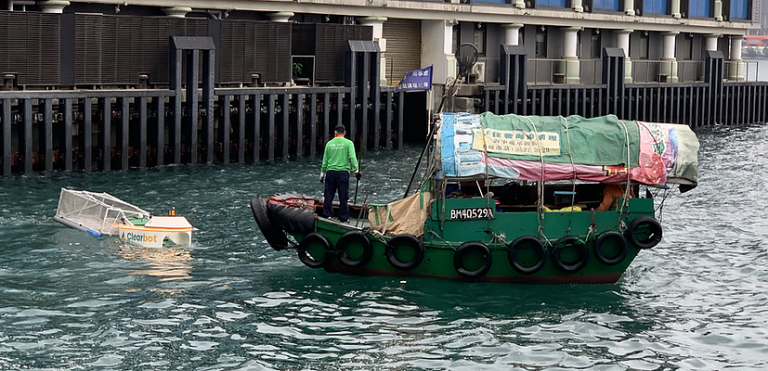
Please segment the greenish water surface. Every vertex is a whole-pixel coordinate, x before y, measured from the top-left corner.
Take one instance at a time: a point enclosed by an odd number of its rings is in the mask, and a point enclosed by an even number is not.
[[[626,370],[763,370],[768,368],[768,224],[765,211],[768,205],[768,130],[764,125],[737,129],[700,131],[700,187],[686,194],[671,193],[663,204],[664,241],[652,250],[642,251],[618,283],[609,285],[516,285],[389,277],[352,277],[305,268],[291,251],[276,252],[266,244],[251,215],[249,200],[256,195],[295,191],[320,196],[319,157],[280,163],[184,166],[92,174],[64,173],[0,178],[0,369],[5,370]],[[52,222],[61,187],[109,193],[160,215],[173,206],[197,228],[191,247],[156,250],[121,244],[116,238],[97,238]],[[402,196],[421,148],[414,146],[398,151],[368,153],[363,160],[359,199],[368,196],[368,202],[385,202]]]

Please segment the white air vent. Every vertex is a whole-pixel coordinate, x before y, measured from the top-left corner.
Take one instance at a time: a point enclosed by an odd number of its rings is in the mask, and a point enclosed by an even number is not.
[[[485,80],[485,62],[476,62],[471,69],[470,75],[472,82],[484,84]]]

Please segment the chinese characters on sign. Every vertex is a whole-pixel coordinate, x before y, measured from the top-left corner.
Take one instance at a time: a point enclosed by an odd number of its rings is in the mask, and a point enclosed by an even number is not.
[[[474,130],[474,141],[472,147],[474,149],[483,150],[490,153],[500,153],[516,155],[532,155],[539,156],[560,155],[560,148],[559,133],[555,132],[542,132],[536,133],[517,130],[513,131],[509,131],[490,129],[483,130]]]
[[[432,89],[432,76],[433,66],[407,72],[406,74],[397,87],[395,91],[397,92],[406,91],[419,91]]]

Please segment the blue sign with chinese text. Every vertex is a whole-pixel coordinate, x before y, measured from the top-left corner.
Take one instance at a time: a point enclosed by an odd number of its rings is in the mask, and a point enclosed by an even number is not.
[[[419,91],[432,89],[432,77],[433,67],[429,66],[424,68],[407,72],[395,90],[396,92],[407,91]]]

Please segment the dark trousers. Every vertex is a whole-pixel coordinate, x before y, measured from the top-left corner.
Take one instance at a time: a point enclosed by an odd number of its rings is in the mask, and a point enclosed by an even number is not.
[[[333,202],[337,189],[339,196],[339,221],[346,222],[349,218],[349,209],[348,205],[349,191],[349,171],[327,171],[325,178],[324,202],[322,216],[327,217],[333,216]]]

